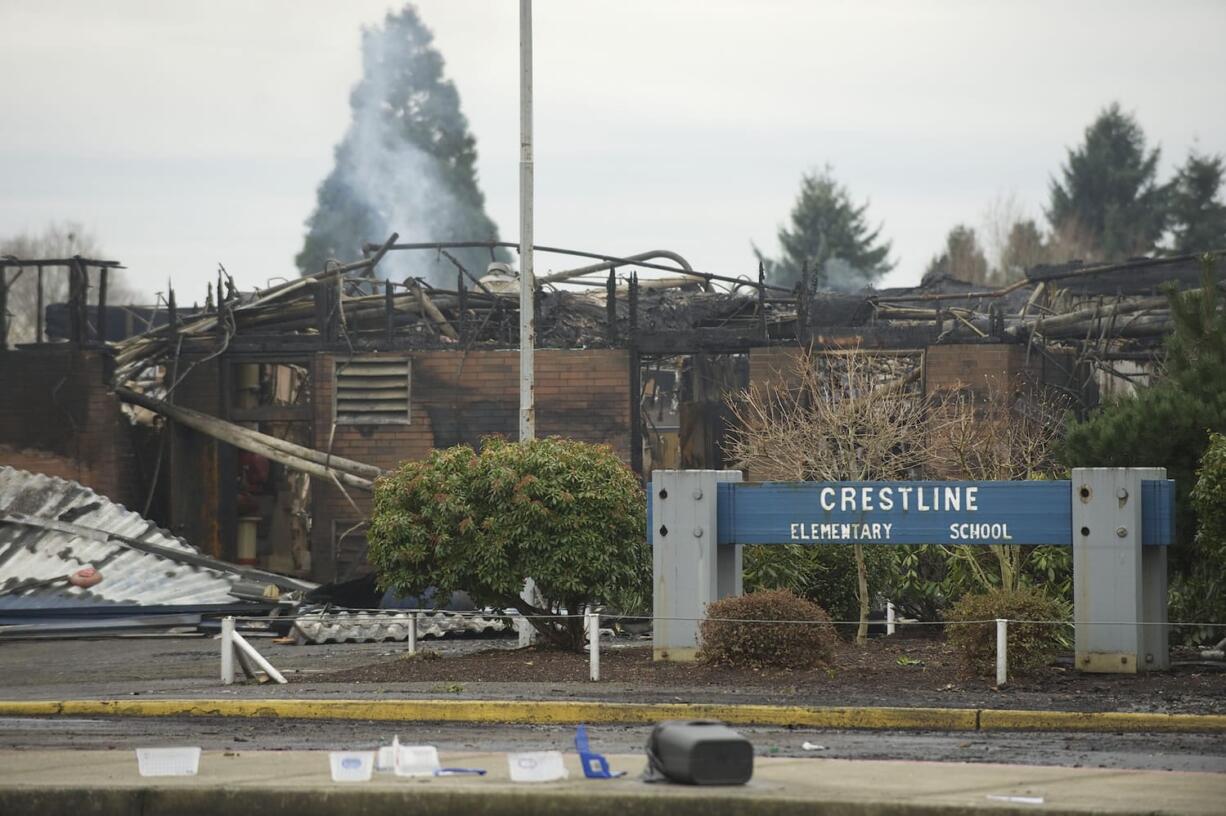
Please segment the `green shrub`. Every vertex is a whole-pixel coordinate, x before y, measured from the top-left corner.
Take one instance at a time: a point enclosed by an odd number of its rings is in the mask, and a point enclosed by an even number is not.
[[[992,676],[995,670],[996,652],[996,618],[1010,619],[1007,630],[1008,665],[1010,674],[1024,674],[1046,666],[1064,642],[1065,626],[1061,623],[1019,623],[1013,621],[1046,621],[1067,619],[1067,614],[1064,604],[1029,586],[1017,590],[967,594],[953,606],[947,618],[947,640],[956,650],[965,670],[980,676]]]
[[[447,599],[454,590],[465,590],[480,604],[517,608],[526,614],[554,616],[531,621],[554,644],[581,650],[585,641],[581,617],[558,618],[560,612],[581,613],[586,605],[611,603],[625,597],[650,593],[652,560],[645,536],[645,496],[635,476],[607,446],[548,437],[523,444],[487,439],[478,453],[463,445],[435,452],[426,460],[409,462],[376,482],[369,537],[369,559],[383,587],[405,594],[416,594],[434,586],[437,599]],[[520,599],[521,588],[531,576],[543,600],[531,605]]]
[[[1178,619],[1197,621],[1220,621],[1226,613],[1226,581],[1222,566],[1226,561],[1226,435],[1213,433],[1200,464],[1195,485],[1191,492],[1191,503],[1199,521],[1195,542],[1201,560],[1194,566],[1186,581],[1177,582],[1173,588],[1173,605]],[[1219,630],[1207,630],[1198,634],[1201,639],[1220,636]]]
[[[702,644],[699,658],[705,662],[740,668],[778,667],[800,669],[811,668],[829,660],[838,639],[827,613],[818,605],[798,596],[790,590],[767,590],[719,600],[707,606],[707,617],[700,626]],[[738,621],[803,621],[807,623],[759,623]]]
[[[1213,268],[1213,259],[1206,254],[1201,289],[1180,293],[1168,289],[1174,332],[1165,339],[1167,353],[1164,366],[1154,384],[1137,392],[1136,396],[1109,400],[1084,421],[1071,424],[1063,447],[1062,460],[1068,467],[1165,467],[1176,488],[1176,530],[1179,546],[1169,547],[1172,618],[1190,619],[1205,614],[1223,614],[1223,606],[1208,607],[1200,600],[1213,592],[1211,584],[1218,573],[1206,573],[1202,566],[1211,562],[1211,556],[1200,549],[1198,507],[1190,495],[1196,472],[1209,442],[1209,431],[1226,433],[1226,311]]]
[[[743,583],[747,592],[775,589],[787,589],[822,606],[834,620],[851,621],[859,619],[859,602],[857,588],[857,575],[853,549],[850,545],[786,545],[751,545],[744,549]],[[866,545],[864,549],[869,587],[882,590],[893,582],[896,570],[895,550],[889,545]]]

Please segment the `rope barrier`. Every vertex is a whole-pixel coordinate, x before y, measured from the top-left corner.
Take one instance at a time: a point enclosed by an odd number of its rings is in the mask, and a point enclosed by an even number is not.
[[[588,647],[589,677],[593,683],[600,680],[600,613],[590,608],[581,614],[537,615],[521,615],[512,610],[498,614],[476,611],[418,610],[345,610],[341,614],[351,617],[371,616],[404,617],[409,621],[408,638],[408,655],[417,654],[418,624],[420,615],[463,617],[510,617],[521,621],[542,619],[555,621],[583,618]],[[1034,620],[997,618],[965,621],[909,621],[894,619],[888,622],[894,625],[993,625],[995,629],[996,686],[1001,687],[1008,683],[1008,627],[1009,623],[1075,626],[1120,626],[1153,625],[1173,627],[1226,627],[1226,623],[1111,621],[1080,622],[1065,620]],[[327,608],[316,611],[277,617],[227,616],[222,619],[222,682],[228,684],[234,681],[233,657],[235,645],[242,647],[269,675],[280,682],[286,681],[234,631],[236,621],[256,621],[267,624],[276,621],[319,620],[330,613]],[[610,622],[643,621],[715,622],[744,624],[829,625],[860,625],[860,621],[770,620],[726,618],[704,618],[637,616],[613,616]],[[885,621],[869,621],[880,624]]]

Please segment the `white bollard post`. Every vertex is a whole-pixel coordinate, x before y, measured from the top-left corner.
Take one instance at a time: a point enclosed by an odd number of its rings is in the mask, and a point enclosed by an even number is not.
[[[408,622],[408,651],[409,655],[415,655],[417,651],[418,621],[418,612],[412,612]]]
[[[1007,681],[1007,619],[996,619],[996,685],[1000,687],[1005,685]]]
[[[887,614],[887,635],[894,635],[896,630],[896,615],[895,608],[892,602],[887,602],[886,612]]]
[[[590,660],[590,680],[594,682],[600,680],[600,656],[599,651],[600,629],[600,617],[598,612],[589,610],[588,615],[589,648]]]
[[[221,621],[221,682],[225,685],[233,684],[235,676],[234,659],[234,643],[233,639],[235,627],[235,619],[231,616],[224,616]]]

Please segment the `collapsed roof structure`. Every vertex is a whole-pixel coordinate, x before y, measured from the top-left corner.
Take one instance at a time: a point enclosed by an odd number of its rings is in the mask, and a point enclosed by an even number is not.
[[[206,613],[250,614],[275,608],[284,593],[302,593],[315,588],[316,584],[223,562],[201,555],[197,549],[137,514],[75,482],[0,466],[0,623],[4,637],[22,633],[24,624],[45,633],[52,622],[65,631],[100,628],[129,628],[153,625],[194,625]],[[74,582],[72,576],[82,570],[92,570],[89,581]]]
[[[517,410],[518,282],[503,264],[490,273],[464,268],[452,249],[514,245],[483,242],[404,244],[394,234],[359,260],[248,293],[220,273],[200,309],[179,309],[172,289],[164,305],[141,315],[146,330],[100,345],[94,338],[115,336],[102,273],[90,282],[86,262],[70,266],[72,294],[46,332],[70,341],[28,347],[39,358],[26,372],[65,366],[64,381],[80,384],[98,407],[119,398],[147,428],[161,415],[140,467],[122,477],[159,520],[215,558],[239,559],[238,538],[256,543],[242,558],[323,581],[344,579],[363,569],[370,483],[384,471],[437,448],[515,431]],[[615,256],[540,246],[537,251],[580,256],[586,264],[537,277],[538,412],[540,432],[608,443],[641,475],[656,467],[719,467],[726,398],[802,347],[834,355],[857,349],[898,359],[925,392],[992,373],[1033,375],[1087,411],[1106,393],[1128,390],[1150,377],[1172,323],[1165,286],[1187,291],[1203,285],[1212,263],[1212,285],[1222,286],[1222,254],[1038,267],[1004,286],[979,286],[949,278],[930,278],[915,287],[843,292],[773,286],[758,271],[742,277],[706,273],[667,250]],[[455,285],[383,278],[388,253],[430,252]],[[36,417],[64,412],[62,390],[56,399],[14,406]],[[57,363],[52,351],[79,348],[89,359]],[[28,445],[31,434],[0,434],[0,444]],[[57,428],[47,428],[40,445],[55,447]],[[63,445],[54,452],[70,459],[80,455]]]

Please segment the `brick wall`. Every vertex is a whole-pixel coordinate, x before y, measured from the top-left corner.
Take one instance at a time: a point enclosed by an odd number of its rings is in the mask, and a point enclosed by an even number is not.
[[[800,349],[792,347],[751,348],[749,355],[749,384],[751,388],[772,388],[795,382],[795,368]]]
[[[77,481],[114,500],[139,510],[144,502],[132,427],[106,382],[107,360],[100,352],[77,349],[66,344],[0,352],[0,459],[2,464]]]
[[[433,351],[408,353],[412,361],[409,425],[332,426],[334,365],[344,355],[316,354],[313,373],[315,447],[343,456],[391,470],[402,461],[427,457],[432,449],[464,443],[476,446],[484,436],[499,434],[514,439],[518,432],[519,374],[518,351]],[[537,436],[558,435],[590,442],[609,443],[624,461],[630,462],[628,354],[620,350],[541,350],[535,352]],[[332,542],[334,522],[340,531],[368,515],[369,496],[350,490],[358,511],[333,484],[314,478],[312,486],[313,505],[312,550],[313,571],[318,580],[331,578],[338,572]],[[359,564],[363,543],[359,533],[345,542],[339,578]]]
[[[924,376],[925,392],[931,394],[937,391],[967,387],[977,390],[1004,390],[1025,379],[1035,384],[1043,382],[1045,374],[1043,360],[1037,353],[1032,353],[1027,361],[1026,348],[1017,345],[987,344],[950,345],[929,346],[925,355]]]

